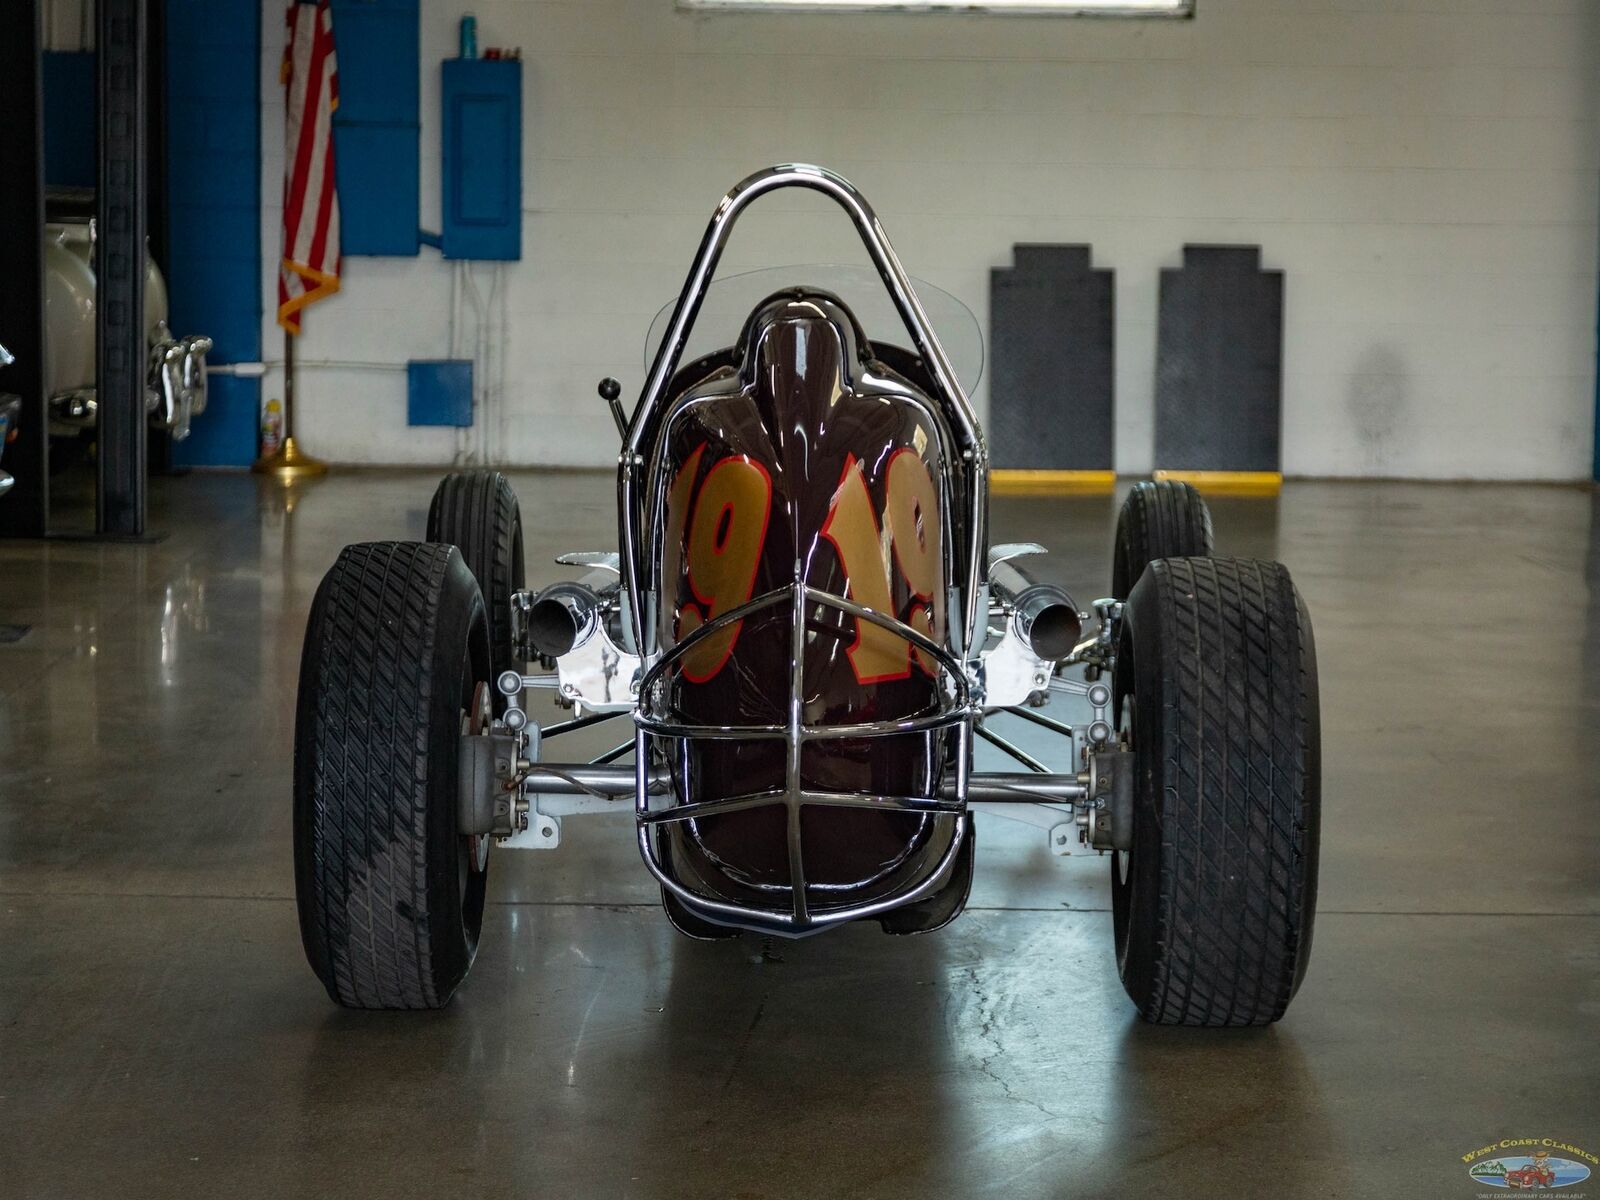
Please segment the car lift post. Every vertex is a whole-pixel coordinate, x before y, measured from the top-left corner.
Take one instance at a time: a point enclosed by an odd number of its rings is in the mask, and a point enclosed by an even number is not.
[[[98,0],[98,163],[96,267],[97,287],[97,393],[99,420],[96,531],[99,536],[142,538],[145,532],[147,475],[147,421],[145,403],[147,360],[144,305],[146,217],[145,0]]]
[[[150,259],[166,272],[169,296],[176,283],[169,247],[168,232],[169,199],[168,184],[166,77],[167,0],[149,0],[146,9],[147,25],[145,34],[146,160],[147,233]],[[174,463],[174,441],[168,431],[152,428],[149,432],[148,463],[151,472],[157,475],[180,475],[188,470]]]
[[[0,130],[0,268],[0,341],[14,354],[16,362],[0,372],[0,390],[24,397],[15,441],[3,452],[4,466],[17,482],[0,502],[0,536],[41,537],[47,533],[49,513],[48,424],[44,390],[43,181],[41,0],[7,0],[0,4],[0,111],[6,115]]]

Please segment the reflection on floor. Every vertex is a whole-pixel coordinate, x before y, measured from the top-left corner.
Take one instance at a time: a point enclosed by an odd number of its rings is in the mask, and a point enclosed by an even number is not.
[[[1600,1152],[1592,1121],[1600,1103],[1592,1046],[1600,995],[1600,517],[1587,490],[1295,483],[1280,498],[1215,504],[1220,549],[1287,561],[1314,615],[1322,670],[1326,793],[1321,902],[1311,972],[1287,1018],[1271,1031],[1222,1034],[1149,1029],[1134,1020],[1115,976],[1104,860],[1050,855],[1042,831],[982,818],[972,909],[941,934],[897,940],[861,926],[798,943],[691,943],[671,933],[631,842],[627,817],[567,822],[560,853],[496,856],[481,957],[452,1008],[438,1015],[366,1016],[335,1011],[303,963],[291,896],[288,751],[303,617],[318,579],[345,541],[422,535],[432,475],[346,471],[291,495],[245,476],[197,475],[153,484],[153,546],[0,542],[0,621],[32,628],[0,651],[0,1195],[703,1196],[1467,1195],[1463,1154],[1502,1138],[1547,1136]],[[995,500],[995,538],[1050,545],[1049,572],[1084,602],[1105,590],[1113,499]],[[557,578],[556,551],[613,545],[614,492],[602,474],[518,475],[533,577]]]

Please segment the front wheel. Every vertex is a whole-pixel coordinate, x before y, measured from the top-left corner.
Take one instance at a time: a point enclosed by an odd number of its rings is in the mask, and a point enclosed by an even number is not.
[[[1315,904],[1320,816],[1320,727],[1316,659],[1309,617],[1282,564],[1237,559],[1183,558],[1153,561],[1134,587],[1124,610],[1115,675],[1115,704],[1135,761],[1133,847],[1112,856],[1114,929],[1121,979],[1143,1018],[1158,1024],[1205,1026],[1265,1025],[1281,1017],[1307,969]]]
[[[492,675],[488,631],[480,590],[454,546],[408,542],[348,545],[324,578],[313,601],[302,659],[297,708],[294,762],[294,839],[297,901],[304,947],[312,967],[334,1001],[355,1008],[418,1009],[443,1007],[472,964],[483,919],[488,843],[458,833],[459,756],[461,736],[482,724]]]

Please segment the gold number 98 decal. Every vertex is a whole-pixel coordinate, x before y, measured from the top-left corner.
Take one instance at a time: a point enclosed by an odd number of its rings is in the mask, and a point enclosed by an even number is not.
[[[884,615],[895,616],[890,564],[897,565],[914,599],[904,619],[925,635],[934,636],[933,607],[940,586],[942,551],[937,494],[925,463],[915,451],[903,447],[891,456],[886,474],[886,501],[881,525],[859,460],[849,455],[821,532],[838,554],[849,598]],[[669,528],[687,528],[686,577],[695,601],[681,604],[676,634],[680,641],[708,622],[750,600],[771,513],[772,484],[766,467],[744,455],[725,457],[712,466],[695,494],[691,492],[705,448],[702,444],[684,462],[668,495]],[[888,629],[857,618],[855,640],[847,651],[856,679],[863,684],[908,678],[913,662],[931,676],[938,668],[931,656]],[[682,673],[689,682],[704,683],[717,676],[730,658],[743,624],[739,620],[709,635],[684,655]],[[693,511],[685,521],[692,495]]]

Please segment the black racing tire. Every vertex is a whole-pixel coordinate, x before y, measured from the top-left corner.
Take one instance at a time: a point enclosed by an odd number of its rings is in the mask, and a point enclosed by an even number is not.
[[[1114,931],[1121,980],[1144,1020],[1163,1025],[1260,1026],[1280,1019],[1304,976],[1311,946],[1318,868],[1321,775],[1318,679],[1311,623],[1288,572],[1281,564],[1237,559],[1157,559],[1135,586],[1124,610],[1114,682],[1118,724],[1134,748],[1135,766],[1133,848],[1112,856]]]
[[[1112,597],[1125,602],[1149,563],[1162,558],[1210,556],[1213,552],[1213,528],[1207,503],[1191,485],[1183,482],[1146,480],[1135,483],[1125,499],[1118,516],[1114,549]]]
[[[431,500],[427,525],[427,541],[456,545],[481,590],[488,618],[494,677],[507,670],[520,670],[524,664],[514,654],[511,619],[511,594],[525,586],[523,538],[518,499],[508,480],[498,471],[478,470],[449,474],[440,481]],[[496,713],[503,711],[507,699],[493,687]]]
[[[482,925],[487,867],[487,842],[458,835],[458,755],[464,717],[492,683],[487,625],[480,591],[456,548],[441,544],[387,542],[348,545],[324,578],[313,600],[302,658],[297,704],[294,764],[294,838],[297,899],[303,944],[310,964],[334,1001],[349,1008],[428,1009],[445,1005],[473,962]]]

